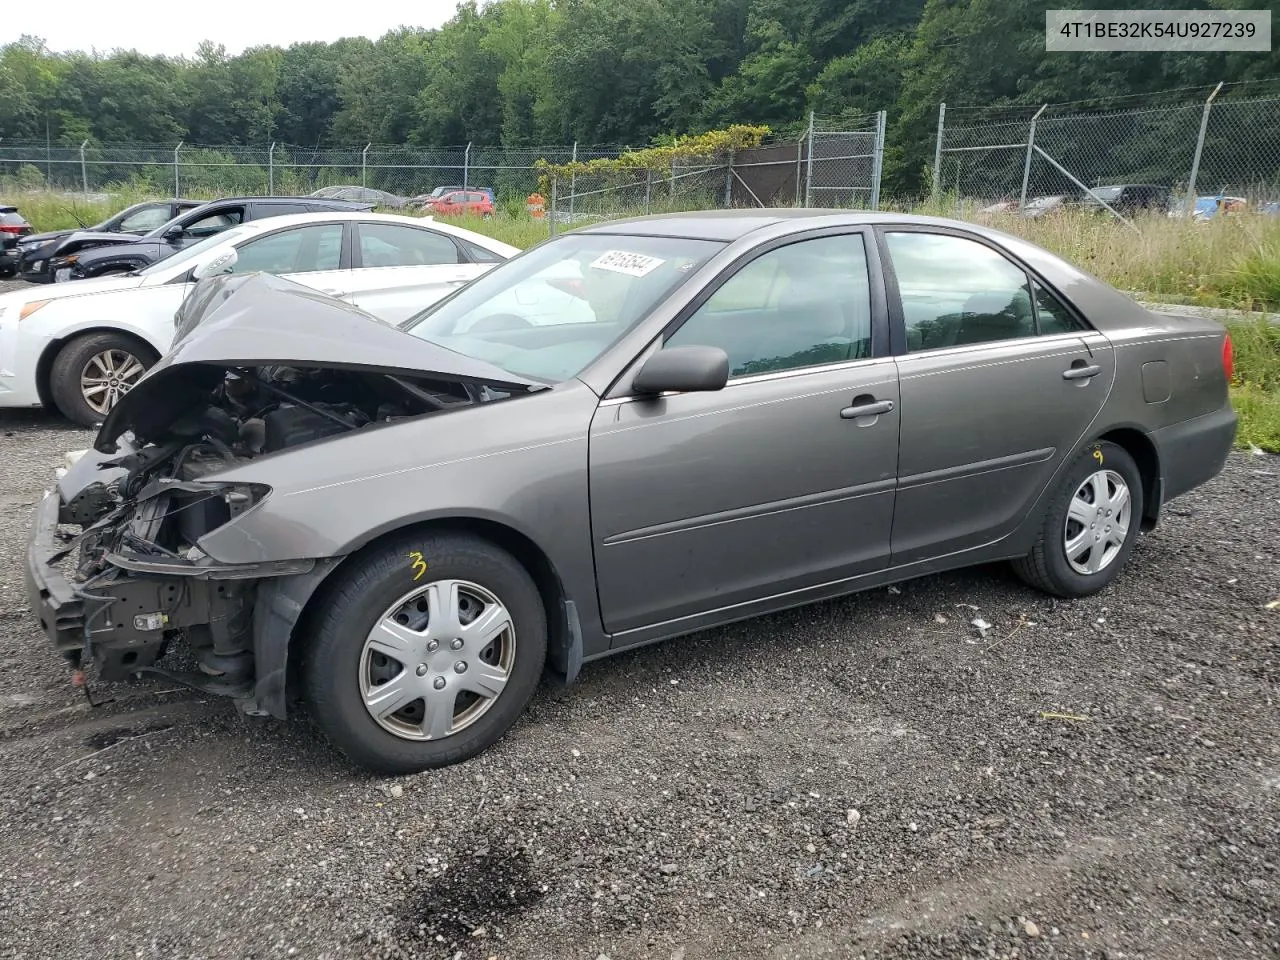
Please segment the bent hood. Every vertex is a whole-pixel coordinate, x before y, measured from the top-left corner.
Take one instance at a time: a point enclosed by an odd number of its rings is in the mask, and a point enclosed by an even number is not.
[[[131,430],[142,443],[169,425],[177,415],[215,387],[229,368],[277,365],[342,369],[414,377],[430,377],[491,387],[508,392],[531,392],[547,386],[418,338],[382,322],[362,310],[297,283],[267,274],[223,275],[199,281],[174,318],[178,329],[172,348],[107,415],[94,444],[96,450],[110,453],[122,435]]]

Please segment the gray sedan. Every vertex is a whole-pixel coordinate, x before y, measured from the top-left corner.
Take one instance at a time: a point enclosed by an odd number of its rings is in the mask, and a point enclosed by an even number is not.
[[[91,682],[157,674],[234,698],[247,713],[280,716],[302,698],[325,733],[357,763],[382,772],[413,771],[466,759],[496,742],[521,714],[543,674],[572,683],[584,662],[657,640],[946,569],[1007,559],[1031,586],[1068,599],[1096,593],[1121,573],[1140,532],[1156,525],[1166,502],[1218,474],[1233,442],[1230,339],[1211,321],[1158,317],[1062,260],[1022,240],[970,224],[901,215],[782,210],[683,214],[603,224],[538,244],[396,328],[283,279],[250,275],[205,279],[177,344],[111,412],[94,444],[39,506],[27,564],[30,603],[53,643]],[[164,655],[179,638],[200,669],[182,673]]]

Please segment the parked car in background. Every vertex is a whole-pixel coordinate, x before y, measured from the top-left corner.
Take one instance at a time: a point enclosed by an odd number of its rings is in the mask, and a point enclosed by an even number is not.
[[[0,279],[12,277],[18,272],[21,254],[19,248],[21,239],[31,234],[32,228],[15,206],[0,204]]]
[[[26,565],[30,606],[55,650],[107,681],[151,671],[179,641],[199,665],[181,678],[254,714],[284,717],[296,692],[322,730],[357,763],[388,774],[458,763],[492,745],[519,719],[547,667],[570,683],[585,661],[733,621],[962,566],[1008,560],[1027,583],[1058,598],[1092,596],[1120,576],[1141,532],[1154,527],[1168,502],[1219,474],[1235,439],[1229,336],[1211,319],[1159,316],[1038,246],[970,223],[905,215],[809,210],[754,210],[678,214],[588,226],[538,244],[394,329],[275,277],[216,277],[194,295],[190,331],[110,413],[93,444],[38,505]],[[519,285],[576,276],[589,309],[580,322],[536,325],[520,314]],[[88,531],[73,560],[59,523]],[[785,662],[770,663],[779,684],[791,681]]]
[[[411,203],[409,198],[376,189],[351,185],[353,186],[332,186],[321,188],[308,195],[313,198],[346,200],[372,204],[376,207],[383,207],[391,209],[404,209]]]
[[[1064,211],[1076,205],[1078,199],[1073,195],[1065,194],[1032,197],[1028,200],[1025,206],[1021,211],[1022,216],[1033,219],[1051,215]]]
[[[457,216],[470,215],[488,218],[495,213],[495,204],[488,194],[475,190],[459,190],[445,193],[424,203],[422,208],[425,213],[442,216]]]
[[[1103,201],[1122,215],[1131,216],[1146,213],[1164,213],[1169,209],[1171,192],[1167,186],[1148,184],[1114,184],[1092,188],[1092,193],[1083,193],[1079,199],[1082,204],[1105,213],[1105,209],[1097,200]]]
[[[1221,216],[1248,211],[1249,206],[1247,198],[1221,194],[1196,196],[1191,215],[1194,221],[1206,221]],[[1167,214],[1171,217],[1179,218],[1187,215],[1185,199],[1175,203]]]
[[[362,307],[385,321],[395,323],[519,251],[515,247],[445,224],[360,211],[276,217],[251,221],[213,236],[131,276],[111,277],[60,286],[37,294],[0,296],[0,311],[7,306],[12,325],[0,314],[0,331],[5,327],[14,348],[14,378],[8,385],[0,378],[0,406],[55,405],[64,415],[84,424],[97,422],[167,348],[173,333],[173,316],[194,281],[194,266],[223,258],[223,268],[237,273],[258,270],[289,276],[328,295]]]
[[[207,201],[170,199],[157,201],[147,201],[132,205],[93,226],[82,226],[79,230],[64,230],[31,234],[19,240],[20,259],[19,270],[22,278],[31,282],[53,282],[53,276],[48,266],[51,259],[60,253],[67,255],[80,247],[64,244],[74,233],[140,236],[166,223],[185,212],[203,205]]]
[[[197,268],[211,264],[234,274],[259,271],[283,276],[390,323],[397,323],[518,252],[517,248],[465,230],[425,219],[356,211],[258,217],[210,237],[136,273],[0,295],[0,407],[53,407],[82,426],[97,423],[169,347],[175,331],[175,316],[195,282]]]
[[[126,274],[161,261],[184,248],[239,224],[275,216],[312,212],[366,210],[372,209],[372,204],[329,199],[288,197],[246,197],[221,199],[200,205],[142,235],[75,233],[63,240],[45,268],[52,282],[78,281],[116,274]]]
[[[428,202],[436,200],[446,194],[464,191],[477,191],[485,194],[491,203],[496,204],[496,194],[492,188],[484,187],[469,187],[458,185],[438,186],[428,194],[424,194],[413,197],[410,201],[412,205],[420,207],[425,206]]]

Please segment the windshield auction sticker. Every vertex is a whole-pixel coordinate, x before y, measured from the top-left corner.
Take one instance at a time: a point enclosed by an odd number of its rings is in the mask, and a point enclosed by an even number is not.
[[[664,263],[664,260],[639,254],[616,250],[606,252],[590,264],[591,268],[637,277],[643,277]]]
[[[1046,52],[1100,52],[1138,51],[1211,52],[1234,51],[1267,52],[1271,50],[1271,10],[1046,10]]]

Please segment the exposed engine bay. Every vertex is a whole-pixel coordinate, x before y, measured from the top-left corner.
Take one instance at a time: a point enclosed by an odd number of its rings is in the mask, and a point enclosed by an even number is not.
[[[81,529],[58,534],[67,546],[58,553],[75,567],[70,580],[84,603],[84,637],[69,637],[63,651],[79,667],[83,652],[94,661],[100,679],[117,680],[146,669],[208,689],[234,695],[252,678],[252,609],[256,584],[263,577],[308,572],[313,560],[239,568],[214,562],[199,548],[199,539],[257,504],[271,490],[259,484],[218,482],[218,473],[292,448],[348,433],[503,399],[511,395],[481,383],[360,370],[293,366],[225,367],[204,364],[186,368],[178,390],[169,389],[164,407],[135,414],[131,433],[105,445],[113,455],[95,454],[86,466],[100,473],[59,507],[57,522]],[[207,682],[200,683],[153,668],[177,632],[185,637]]]

